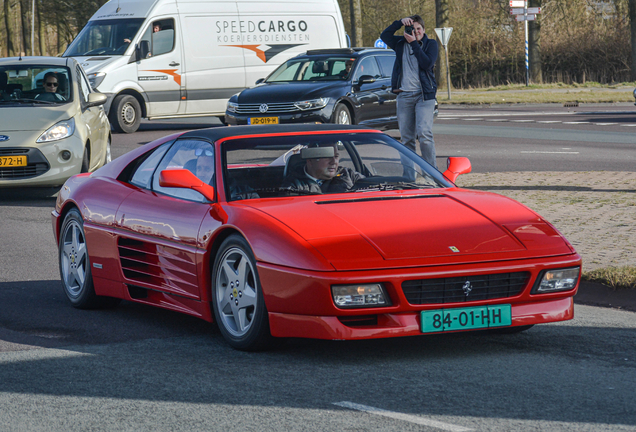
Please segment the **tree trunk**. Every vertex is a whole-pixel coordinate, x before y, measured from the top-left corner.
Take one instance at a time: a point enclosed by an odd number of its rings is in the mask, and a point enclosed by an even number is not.
[[[361,0],[350,0],[351,33],[351,43],[352,47],[364,46],[363,41],[362,30],[363,26],[362,23],[361,4]]]
[[[636,0],[629,0],[629,14],[631,34],[631,80],[636,82]]]
[[[46,36],[46,28],[45,24],[42,19],[41,8],[40,0],[38,0],[36,8],[36,15],[38,26],[38,36],[40,55],[47,55]]]
[[[444,49],[440,40],[439,45],[439,51],[438,58],[436,62],[435,72],[438,85],[438,88],[447,88],[447,68]],[[435,27],[440,28],[449,27],[449,11],[448,0],[435,0],[436,18],[436,23]],[[426,32],[431,39],[435,33],[434,27],[426,30]]]
[[[13,30],[11,26],[10,21],[11,16],[10,11],[9,0],[4,0],[4,22],[6,30],[6,36],[7,44],[6,42],[7,50],[7,55],[10,57],[16,54],[14,45],[13,41],[14,37]]]
[[[540,31],[541,27],[540,20],[540,14],[536,16],[537,20],[528,22],[528,41],[529,45],[528,48],[530,81],[536,83],[542,83],[542,64],[540,40]],[[541,0],[529,0],[529,7],[541,7]]]
[[[32,55],[32,51],[30,45],[30,25],[29,20],[30,16],[29,11],[29,0],[20,0],[19,4],[20,6],[20,22],[21,32],[23,44],[22,43],[24,55]]]

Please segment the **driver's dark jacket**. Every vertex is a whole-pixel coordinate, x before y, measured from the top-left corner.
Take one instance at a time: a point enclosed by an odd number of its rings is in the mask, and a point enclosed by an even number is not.
[[[356,181],[365,177],[365,176],[347,167],[339,167],[336,175],[330,180],[324,180],[320,186],[314,179],[307,176],[305,172],[305,166],[301,164],[290,174],[285,178],[281,187],[282,189],[286,189],[291,192],[310,193],[320,194],[325,193],[334,193],[345,192],[352,189]]]

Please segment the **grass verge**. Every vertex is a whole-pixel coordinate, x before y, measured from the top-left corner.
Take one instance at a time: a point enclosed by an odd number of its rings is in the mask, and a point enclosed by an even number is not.
[[[598,269],[583,273],[582,278],[585,280],[601,283],[616,289],[627,289],[636,290],[636,267],[630,266],[624,266],[620,267],[610,267]]]

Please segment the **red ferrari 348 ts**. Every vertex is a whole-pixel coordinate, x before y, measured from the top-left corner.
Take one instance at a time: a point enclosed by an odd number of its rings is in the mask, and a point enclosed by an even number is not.
[[[62,287],[75,308],[114,306],[122,299],[162,307],[216,322],[229,345],[242,350],[263,349],[280,338],[365,339],[494,328],[507,332],[523,331],[535,324],[573,319],[573,300],[581,272],[581,258],[563,236],[538,214],[509,198],[486,192],[458,188],[454,184],[457,175],[471,171],[466,158],[449,158],[448,169],[442,174],[394,139],[378,131],[351,126],[321,125],[222,127],[177,134],[149,143],[119,158],[91,174],[78,174],[67,181],[60,192],[51,219],[58,244]]]

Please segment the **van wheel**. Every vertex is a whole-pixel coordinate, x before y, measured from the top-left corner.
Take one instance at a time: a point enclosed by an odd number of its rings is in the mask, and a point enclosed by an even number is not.
[[[136,98],[130,95],[119,95],[114,100],[109,113],[109,119],[115,131],[121,133],[132,133],[138,130],[141,119],[141,107]]]
[[[353,124],[352,120],[351,115],[348,108],[343,104],[338,104],[334,112],[333,123],[338,124],[342,124],[349,125]]]

